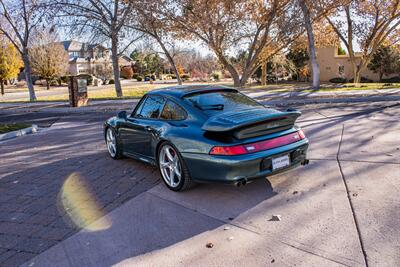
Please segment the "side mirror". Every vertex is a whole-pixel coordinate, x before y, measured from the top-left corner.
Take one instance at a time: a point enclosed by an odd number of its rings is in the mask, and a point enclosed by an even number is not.
[[[127,116],[127,115],[126,111],[121,111],[117,114],[117,118],[126,120]]]

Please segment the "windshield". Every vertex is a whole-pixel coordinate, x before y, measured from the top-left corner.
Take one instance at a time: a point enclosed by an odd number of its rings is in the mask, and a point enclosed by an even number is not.
[[[236,91],[215,91],[217,92],[212,92],[192,94],[184,97],[184,99],[190,102],[194,106],[209,115],[213,115],[220,112],[226,112],[230,111],[246,109],[258,107],[263,107],[263,105],[248,97]]]

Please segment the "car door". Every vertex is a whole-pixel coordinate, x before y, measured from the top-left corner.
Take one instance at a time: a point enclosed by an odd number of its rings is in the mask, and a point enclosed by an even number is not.
[[[158,120],[164,106],[165,100],[162,96],[154,95],[149,95],[140,102],[138,107],[131,116],[128,116],[126,122],[120,126],[120,134],[123,145],[124,152],[134,155],[139,155],[148,157],[152,157],[152,143],[154,136],[157,132],[157,130],[160,126],[161,122]]]

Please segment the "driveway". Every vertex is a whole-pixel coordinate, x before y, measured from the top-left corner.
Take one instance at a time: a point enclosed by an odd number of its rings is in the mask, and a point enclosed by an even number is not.
[[[400,262],[400,232],[397,225],[400,220],[400,200],[397,193],[400,188],[400,106],[393,101],[380,103],[315,105],[298,106],[304,112],[300,122],[311,141],[309,156],[310,164],[280,175],[258,180],[243,187],[204,184],[184,193],[172,193],[161,183],[157,170],[151,166],[129,159],[115,161],[108,157],[103,140],[101,121],[110,114],[106,112],[60,116],[51,127],[36,134],[0,143],[0,266],[66,266],[219,266],[224,265],[241,266],[398,266]],[[280,215],[281,221],[270,220],[273,215]]]

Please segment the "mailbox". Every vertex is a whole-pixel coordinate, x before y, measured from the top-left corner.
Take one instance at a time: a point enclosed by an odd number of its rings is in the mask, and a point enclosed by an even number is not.
[[[68,83],[69,93],[69,98],[70,106],[73,107],[78,107],[87,105],[88,101],[87,86],[87,79],[75,76],[71,76],[69,79]]]

